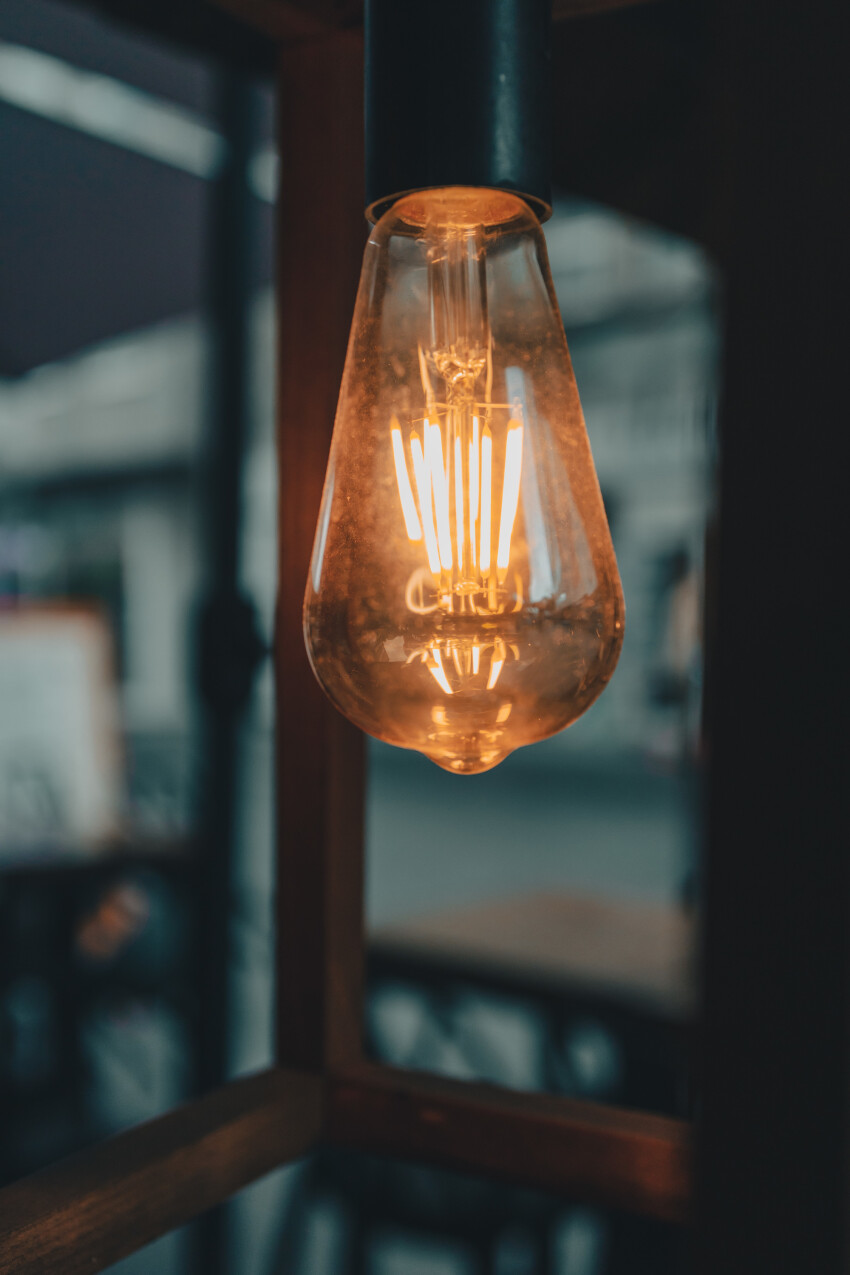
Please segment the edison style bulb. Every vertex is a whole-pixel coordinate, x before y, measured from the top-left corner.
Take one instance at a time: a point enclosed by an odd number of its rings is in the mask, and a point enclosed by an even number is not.
[[[622,644],[624,611],[620,582],[539,224],[522,198],[492,189],[448,187],[399,198],[374,227],[367,245],[345,368],[305,601],[305,640],[314,672],[333,703],[363,731],[397,746],[417,749],[455,774],[491,769],[513,750],[552,735],[572,723],[599,696],[614,670]]]

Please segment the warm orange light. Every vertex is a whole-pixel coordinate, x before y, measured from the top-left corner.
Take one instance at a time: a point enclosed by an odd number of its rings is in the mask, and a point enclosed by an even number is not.
[[[375,226],[367,247],[305,602],[305,637],[315,674],[337,707],[366,731],[393,744],[417,749],[448,770],[469,774],[489,769],[515,748],[549,736],[574,721],[598,696],[614,669],[622,642],[623,606],[620,583],[538,222],[521,198],[497,191],[450,187],[401,198]]]

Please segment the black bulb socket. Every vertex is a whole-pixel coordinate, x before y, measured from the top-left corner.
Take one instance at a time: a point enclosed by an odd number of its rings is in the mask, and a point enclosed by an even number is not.
[[[551,214],[551,0],[429,0],[426,5],[407,0],[366,0],[365,19],[366,76],[365,95],[367,217],[375,222],[403,193],[444,186],[479,186],[511,191],[525,198],[542,221]]]

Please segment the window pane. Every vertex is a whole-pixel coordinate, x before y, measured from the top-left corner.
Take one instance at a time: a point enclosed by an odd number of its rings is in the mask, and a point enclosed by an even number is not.
[[[274,170],[272,89],[258,74],[236,77],[220,65],[63,2],[11,0],[0,11],[0,240],[16,250],[0,254],[0,1037],[0,1181],[9,1181],[134,1123],[151,1118],[228,1075],[269,1065],[272,1054],[272,806],[269,642],[275,573],[271,247]],[[221,366],[231,357],[212,280],[223,276],[219,181],[234,92],[249,115],[244,187],[251,241],[244,297],[250,349],[244,446],[222,468],[241,477],[238,525],[228,525],[237,545],[238,577],[220,606],[220,510],[214,504]],[[215,1271],[216,1256],[169,1238],[125,1268]],[[224,789],[233,803],[233,828],[211,828],[208,810]],[[232,680],[241,680],[243,701],[232,714]],[[215,934],[207,923],[212,898],[220,908]],[[247,644],[228,641],[234,617]]]
[[[371,991],[367,1028],[371,1050],[389,1062],[531,1089],[548,1089],[677,1113],[687,1110],[685,1045],[693,1001],[692,964],[700,747],[704,543],[711,500],[712,428],[717,372],[716,278],[698,247],[595,205],[564,200],[546,227],[552,269],[622,577],[626,603],[626,637],[619,665],[604,694],[574,726],[544,743],[515,753],[491,773],[473,777],[449,776],[419,756],[374,743],[370,746],[367,907],[371,945]]]

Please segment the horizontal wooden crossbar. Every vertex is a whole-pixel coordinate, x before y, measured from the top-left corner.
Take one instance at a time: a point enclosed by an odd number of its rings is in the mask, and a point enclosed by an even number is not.
[[[350,1075],[326,1078],[282,1069],[236,1081],[208,1096],[122,1134],[0,1191],[0,1275],[92,1275],[225,1199],[256,1178],[315,1149],[323,1138],[333,1143],[488,1175],[601,1205],[673,1221],[687,1220],[690,1185],[687,1125],[669,1118],[539,1094],[519,1093],[480,1083],[457,1082],[426,1074],[366,1065]]]
[[[587,1202],[673,1221],[687,1221],[690,1187],[688,1124],[671,1118],[541,1094],[518,1093],[488,1085],[447,1080],[427,1074],[368,1066],[350,1077],[329,1079],[326,1137],[336,1143],[499,1177]]]
[[[321,1079],[308,1074],[282,1070],[262,1073],[233,1083],[160,1118],[130,1130],[18,1182],[0,1192],[0,1275],[92,1275],[211,1207],[275,1167],[298,1159],[316,1145],[321,1133],[323,1110]]]
[[[672,1119],[543,1095],[520,1094],[498,1088],[366,1065],[351,1076],[322,1078],[302,1072],[278,1070],[243,1079],[153,1121],[130,1130],[0,1191],[0,1275],[92,1275],[220,1202],[256,1178],[313,1150],[321,1140],[497,1177],[590,1202],[674,1221],[686,1220],[689,1173],[686,1125]]]

